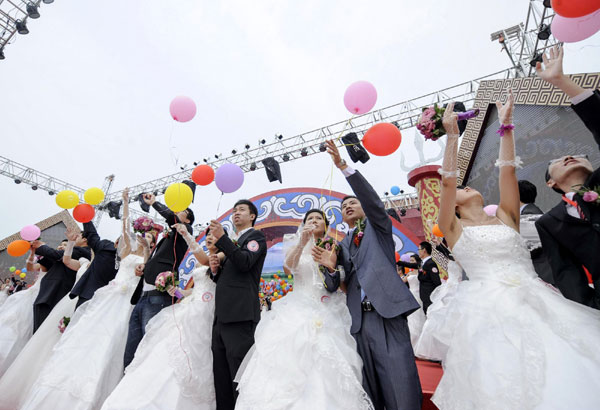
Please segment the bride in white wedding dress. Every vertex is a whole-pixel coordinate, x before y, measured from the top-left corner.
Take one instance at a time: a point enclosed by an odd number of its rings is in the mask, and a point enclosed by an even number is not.
[[[510,91],[506,105],[497,104],[502,133],[500,140],[499,173],[500,201],[496,217],[488,216],[483,210],[483,199],[480,193],[468,187],[456,187],[456,165],[458,133],[456,114],[452,114],[453,104],[448,105],[443,121],[448,138],[442,169],[442,185],[439,224],[456,258],[470,279],[459,283],[453,296],[444,300],[446,309],[433,309],[430,319],[441,325],[436,330],[436,338],[448,347],[443,360],[444,374],[432,399],[440,410],[512,409],[587,409],[600,408],[600,354],[598,350],[600,339],[600,312],[569,300],[538,278],[525,245],[519,234],[519,195],[515,169],[521,161],[515,154],[512,126],[513,97]]]
[[[331,293],[327,291],[328,273],[322,273],[310,254],[316,239],[322,239],[327,231],[327,221],[322,211],[314,209],[308,211],[296,235],[285,235],[284,242],[286,253],[285,268],[294,274],[294,291],[272,304],[272,310],[258,324],[255,334],[255,344],[247,354],[236,376],[239,394],[235,410],[285,410],[327,409],[332,410],[371,409],[372,405],[362,386],[362,361],[356,350],[356,343],[350,333],[351,318],[346,306],[345,294],[340,291]]]

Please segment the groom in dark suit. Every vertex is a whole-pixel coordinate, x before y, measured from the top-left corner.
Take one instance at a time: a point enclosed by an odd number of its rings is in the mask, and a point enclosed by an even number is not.
[[[395,246],[392,234],[392,222],[376,192],[360,173],[349,167],[341,157],[334,141],[327,141],[327,150],[336,166],[342,171],[356,196],[348,196],[341,201],[343,219],[353,230],[340,244],[341,248],[337,264],[342,265],[346,273],[347,304],[352,320],[351,332],[357,343],[358,352],[363,360],[363,386],[370,397],[376,410],[391,409],[416,410],[421,409],[422,394],[407,323],[407,316],[420,307],[397,273],[395,265]]]
[[[237,235],[237,240],[232,240],[226,235],[222,226],[217,220],[211,220],[210,231],[217,240],[216,245],[225,255],[223,262],[219,262],[218,255],[210,255],[210,265],[213,280],[217,283],[215,294],[215,314],[212,337],[213,368],[217,410],[234,410],[237,396],[236,385],[233,381],[241,363],[249,349],[254,343],[254,332],[260,317],[259,284],[263,266],[267,251],[266,239],[263,233],[253,228],[258,214],[256,206],[248,200],[240,200],[234,205],[232,219]]]
[[[547,213],[537,220],[536,225],[544,251],[548,256],[552,270],[555,284],[566,298],[600,310],[600,259],[597,254],[600,247],[600,201],[597,196],[600,191],[600,169],[593,169],[592,165],[585,155],[566,155],[550,162],[546,172],[546,181],[548,186],[561,195],[561,201]],[[537,72],[540,77],[549,83],[559,88],[570,97],[573,109],[593,135],[596,142],[600,147],[600,95],[599,91],[585,90],[562,73],[563,48],[552,49],[549,57],[544,55],[544,70],[538,62]],[[589,286],[590,279],[594,287]]]
[[[171,271],[175,273],[175,280],[178,280],[178,269],[189,247],[184,238],[174,229],[157,244],[143,270],[137,286],[131,299],[131,304],[135,305],[130,318],[128,334],[124,357],[124,367],[128,366],[134,358],[136,349],[144,335],[147,323],[165,307],[172,305],[175,299],[166,292],[162,292],[156,289],[155,284],[156,279],[159,274],[166,271]],[[192,227],[194,216],[192,210],[188,208],[180,212],[175,213],[161,203],[157,202],[154,194],[143,194],[144,201],[164,217],[169,227],[182,222],[189,233],[193,233]]]
[[[426,315],[428,307],[432,304],[430,297],[435,288],[441,285],[441,280],[439,274],[439,268],[437,264],[431,256],[432,252],[432,245],[428,242],[425,241],[420,243],[418,250],[419,256],[422,260],[422,263],[418,273],[419,287],[419,295],[423,304],[423,310]]]
[[[54,307],[72,288],[75,282],[77,272],[64,265],[62,260],[67,241],[63,241],[57,249],[53,249],[38,240],[32,242],[32,247],[37,255],[41,255],[44,261],[39,262],[49,267],[47,272],[41,280],[39,293],[33,305],[34,317],[34,321],[33,332],[35,333]],[[72,254],[72,259],[77,260],[81,257],[91,260],[91,253],[89,247],[87,247],[87,240],[81,233],[77,239]]]
[[[108,284],[111,280],[115,278],[117,272],[116,263],[116,249],[113,241],[100,239],[93,222],[83,223],[84,227],[84,235],[87,239],[88,246],[94,251],[94,257],[87,270],[73,288],[69,295],[71,299],[78,297],[76,308],[92,298],[96,290]]]

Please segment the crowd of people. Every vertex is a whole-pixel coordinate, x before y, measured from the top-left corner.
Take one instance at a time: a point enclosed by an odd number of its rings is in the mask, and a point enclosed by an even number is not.
[[[415,356],[442,362],[445,371],[432,400],[441,409],[598,409],[600,358],[595,347],[600,340],[600,260],[595,253],[600,244],[599,174],[586,158],[567,154],[549,163],[546,175],[547,186],[560,194],[560,203],[545,215],[534,204],[536,187],[515,177],[520,161],[515,152],[512,95],[509,90],[507,102],[497,105],[501,132],[498,162],[500,199],[496,216],[485,213],[482,194],[467,186],[457,186],[458,123],[450,103],[443,120],[448,139],[441,171],[442,183],[439,225],[445,239],[420,243],[418,253],[396,262],[391,220],[370,182],[345,162],[333,140],[324,145],[333,163],[345,177],[353,192],[341,201],[341,214],[351,230],[340,243],[327,235],[329,222],[323,210],[311,209],[305,215],[297,233],[284,237],[285,272],[294,276],[294,291],[270,304],[270,312],[261,321],[260,278],[267,251],[265,235],[254,227],[259,211],[251,201],[239,200],[231,212],[235,232],[228,232],[214,219],[206,232],[206,252],[192,236],[193,210],[172,212],[151,194],[142,195],[144,203],[162,215],[171,229],[160,238],[157,229],[133,234],[128,212],[128,190],[124,190],[122,235],[115,241],[100,238],[92,222],[85,223],[83,231],[67,230],[66,239],[55,249],[36,239],[26,263],[28,272],[40,272],[35,285],[8,296],[0,308],[0,409],[276,409],[421,409],[423,399]],[[562,73],[562,49],[556,48],[537,66],[538,76],[567,93],[575,110],[600,146],[600,92],[582,89]],[[191,290],[177,288],[178,267],[189,250],[198,261]],[[448,280],[440,278],[441,268],[432,258],[434,247],[448,260]],[[2,293],[15,284],[4,283]]]

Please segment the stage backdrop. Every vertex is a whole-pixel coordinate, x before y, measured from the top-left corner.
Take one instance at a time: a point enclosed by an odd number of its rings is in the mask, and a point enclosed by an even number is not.
[[[341,201],[345,195],[339,192],[309,188],[292,188],[269,192],[249,199],[257,206],[259,213],[255,227],[265,234],[267,239],[268,251],[263,270],[263,275],[269,277],[273,274],[283,270],[283,253],[282,244],[283,236],[288,233],[295,233],[306,211],[313,208],[322,209],[326,214],[330,223],[330,236],[335,237],[335,229],[340,242],[348,231],[347,223],[342,222],[341,209]],[[397,221],[391,218],[393,225],[393,235],[396,251],[401,254],[407,252],[417,252],[419,240],[416,236]],[[189,252],[179,268],[180,284],[184,288],[190,285],[191,273],[197,263],[196,258]],[[230,233],[234,231],[231,219],[231,209],[218,219]],[[203,234],[197,239],[201,246],[206,250]]]

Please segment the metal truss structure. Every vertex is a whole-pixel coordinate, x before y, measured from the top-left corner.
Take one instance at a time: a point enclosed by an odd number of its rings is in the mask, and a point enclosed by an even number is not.
[[[502,51],[506,51],[513,67],[511,69],[511,78],[531,76],[534,73],[535,65],[532,61],[541,61],[540,55],[547,49],[559,43],[554,37],[550,35],[550,26],[555,14],[552,8],[544,6],[544,3],[550,3],[550,1],[536,0],[529,0],[528,13],[525,24],[521,23],[505,29],[497,31],[491,34],[491,41],[498,41],[502,46]],[[541,39],[544,35],[538,35],[542,30],[547,35],[546,39]]]
[[[0,59],[4,59],[4,47],[15,40],[17,32],[24,34],[28,34],[27,25],[28,19],[35,19],[40,17],[39,8],[43,0],[0,0]],[[53,0],[44,0],[43,3],[52,3]]]

